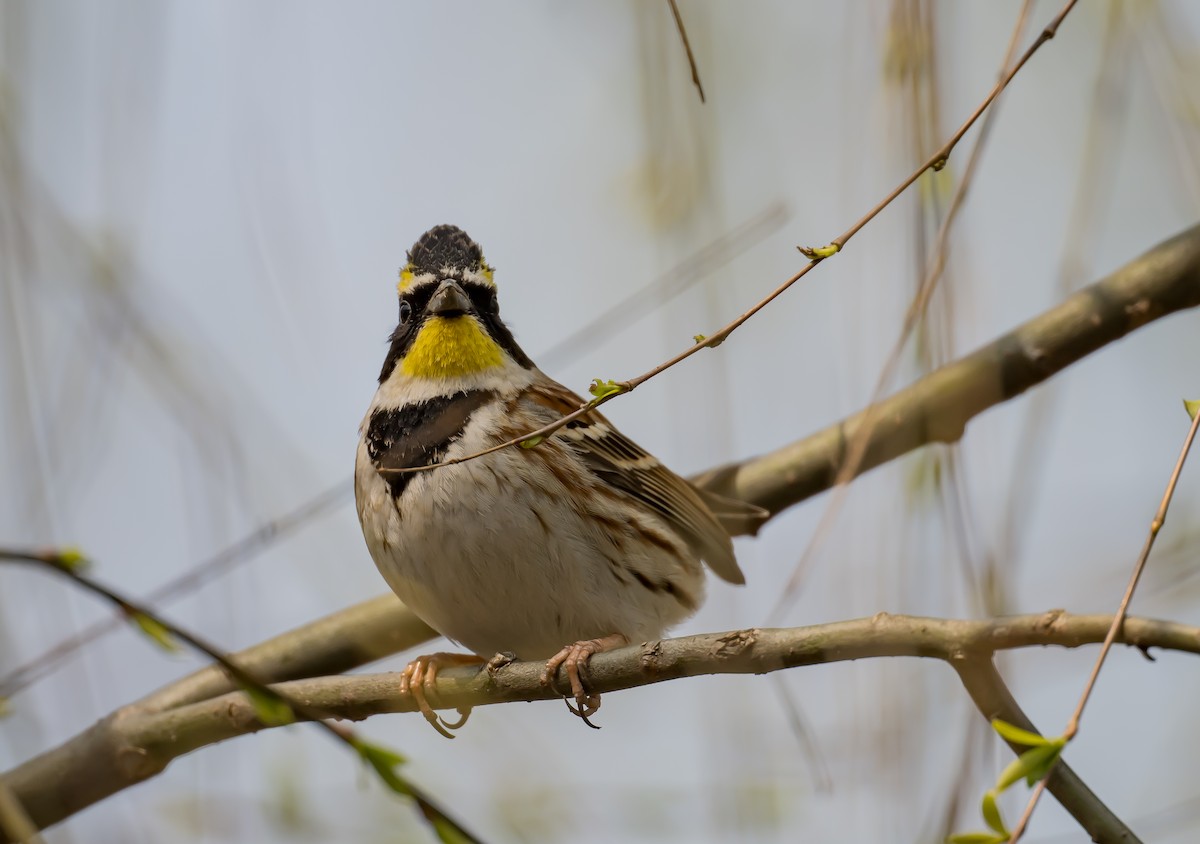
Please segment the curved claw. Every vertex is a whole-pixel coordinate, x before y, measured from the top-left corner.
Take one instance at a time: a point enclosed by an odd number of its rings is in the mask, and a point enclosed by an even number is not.
[[[600,707],[600,695],[589,695],[587,700],[589,705],[586,709],[577,707],[570,698],[564,697],[563,699],[566,706],[571,713],[581,719],[587,726],[597,730],[602,728],[594,723],[589,719]]]
[[[454,722],[449,722],[437,714],[429,703],[428,697],[436,697],[436,679],[440,669],[449,666],[482,663],[482,659],[476,655],[445,653],[436,653],[418,657],[410,662],[403,670],[400,677],[400,693],[411,695],[419,711],[431,726],[445,737],[451,739],[455,738],[451,731],[462,727],[466,722],[470,713],[470,707],[458,708],[460,718]]]
[[[600,706],[600,695],[590,694],[584,689],[583,678],[587,663],[592,655],[626,645],[630,642],[623,634],[612,634],[603,638],[579,641],[566,646],[548,660],[541,676],[542,685],[551,686],[560,665],[565,667],[575,705],[567,701],[568,709],[583,720],[587,725],[596,729],[600,729],[588,719],[597,712]]]
[[[460,717],[454,722],[449,722],[442,716],[438,716],[442,726],[447,730],[457,730],[465,725],[472,711],[471,707],[461,707],[457,709]]]

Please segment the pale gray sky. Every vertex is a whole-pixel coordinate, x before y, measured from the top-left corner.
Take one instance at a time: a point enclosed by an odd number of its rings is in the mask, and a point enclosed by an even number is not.
[[[395,318],[395,274],[414,238],[435,223],[455,222],[479,240],[496,269],[505,318],[542,369],[579,391],[592,379],[636,376],[733,317],[803,265],[794,245],[829,242],[913,169],[914,101],[891,74],[904,46],[885,2],[681,2],[709,101],[700,105],[666,3],[95,3],[43,0],[0,7],[0,115],[13,136],[3,139],[0,468],[0,535],[6,544],[78,543],[98,562],[97,575],[137,596],[350,475],[357,433]],[[452,743],[411,715],[371,719],[363,732],[411,756],[410,773],[488,841],[919,841],[933,829],[950,788],[965,777],[972,807],[958,828],[978,827],[974,802],[1007,759],[1006,750],[961,771],[959,749],[974,711],[945,667],[894,659],[793,671],[781,680],[813,729],[833,790],[819,793],[814,763],[791,733],[775,682],[753,677],[699,679],[606,696],[597,734],[554,703],[484,708]],[[1106,48],[1109,2],[1083,2],[1010,87],[951,249],[955,349],[968,351],[1058,301],[1066,243],[1080,259],[1077,280],[1093,280],[1195,221],[1200,200],[1196,6],[1183,2],[1129,4]],[[704,353],[607,408],[624,431],[683,473],[763,452],[832,422],[866,403],[915,283],[920,196],[947,198],[967,158],[964,144],[933,189],[913,190],[718,350]],[[1179,398],[1198,395],[1196,315],[1155,324],[1056,379],[1015,557],[1007,563],[1015,611],[1113,609],[1185,430]],[[315,731],[294,727],[208,749],[48,833],[48,842],[426,840],[410,813]],[[969,613],[953,534],[938,505],[912,492],[922,458],[908,458],[857,483],[787,622],[812,623],[894,611],[957,617]],[[1194,797],[1194,661],[1115,653],[1069,760],[1116,812],[1131,821]],[[163,612],[233,650],[384,590],[348,504]],[[16,714],[0,726],[0,767],[8,767],[194,666],[121,630],[11,701]],[[1019,2],[935,3],[939,140],[961,123],[994,82]],[[712,583],[709,603],[679,633],[763,625],[829,498],[799,506],[738,547],[748,586]],[[0,569],[0,674],[108,611],[44,576]],[[964,446],[976,552],[999,543],[1028,396],[972,422]],[[686,294],[614,319],[601,343],[558,360],[539,353],[749,218],[785,208]],[[1073,706],[1094,652],[1022,652],[1002,664],[1024,706],[1044,730],[1057,730]],[[1165,556],[1135,603],[1135,612],[1200,623],[1187,560]],[[1198,481],[1186,474],[1164,547],[1192,528]],[[1071,832],[1070,818],[1045,800],[1034,833]],[[1090,105],[1102,63],[1117,80],[1096,123]],[[1168,829],[1154,841],[1193,841],[1195,820]],[[1024,45],[1058,8],[1039,2]],[[299,828],[280,812],[298,794]],[[916,376],[910,353],[897,384]]]

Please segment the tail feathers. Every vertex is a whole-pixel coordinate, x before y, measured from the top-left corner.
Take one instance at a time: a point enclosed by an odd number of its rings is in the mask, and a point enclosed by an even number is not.
[[[754,536],[762,526],[771,516],[770,512],[756,505],[719,495],[701,488],[696,489],[705,504],[729,534],[731,536]]]

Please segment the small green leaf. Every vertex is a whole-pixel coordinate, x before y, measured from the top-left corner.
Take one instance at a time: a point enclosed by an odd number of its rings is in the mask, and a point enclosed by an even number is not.
[[[693,335],[693,339],[696,344],[702,343],[707,339],[706,335],[702,334]]]
[[[290,705],[281,696],[267,688],[241,684],[242,691],[246,694],[254,709],[257,719],[263,724],[269,727],[284,726],[295,722],[295,715]]]
[[[54,555],[53,563],[68,571],[79,572],[85,571],[90,566],[90,562],[80,549],[76,547],[70,546],[58,550]]]
[[[987,825],[998,834],[1008,838],[1010,834],[1004,823],[997,804],[997,791],[989,790],[984,793],[981,805],[981,813]]]
[[[352,745],[363,759],[370,765],[389,788],[396,793],[408,796],[414,796],[408,783],[397,773],[396,769],[405,764],[407,760],[402,755],[381,746],[375,745],[356,737],[351,740]]]
[[[1030,771],[1026,774],[1026,784],[1031,787],[1047,776],[1051,768],[1059,758],[1065,745],[1066,741],[1061,739],[1044,748],[1033,749],[1046,751],[1043,757],[1034,758]],[[1034,753],[1031,749],[1027,754]]]
[[[1197,413],[1200,412],[1200,400],[1184,400],[1185,409],[1191,419],[1194,419]]]
[[[946,844],[1004,844],[1008,841],[1009,835],[1002,836],[989,832],[972,832],[952,835],[946,839]]]
[[[619,382],[612,380],[605,380],[597,378],[592,381],[589,387],[589,392],[594,396],[596,400],[601,400],[609,396],[624,392],[626,388]]]
[[[168,629],[156,619],[144,613],[134,611],[129,613],[130,619],[152,640],[164,650],[170,652],[177,652],[181,649]]]
[[[1054,741],[1038,734],[1018,727],[996,717],[991,723],[994,729],[1000,736],[1008,741],[1028,747],[1033,747],[1047,745]]]
[[[811,260],[825,259],[836,254],[840,251],[840,247],[835,242],[822,247],[797,247],[800,253]]]
[[[472,839],[452,821],[443,815],[438,815],[431,819],[433,828],[439,839],[444,844],[471,844]]]
[[[520,442],[520,447],[526,449],[531,449],[536,447],[544,441],[545,437],[540,435],[526,439]]]
[[[1002,792],[1021,779],[1025,779],[1031,785],[1044,777],[1050,766],[1061,753],[1063,745],[1052,743],[1032,748],[1023,753],[1007,766],[998,779],[995,788],[996,792]]]

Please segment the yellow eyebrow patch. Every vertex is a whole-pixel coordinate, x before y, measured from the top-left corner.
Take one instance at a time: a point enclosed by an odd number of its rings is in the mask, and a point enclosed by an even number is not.
[[[397,288],[399,293],[403,293],[406,289],[410,287],[414,278],[414,274],[411,263],[401,269]]]
[[[428,378],[448,378],[468,375],[503,365],[504,353],[472,316],[446,317],[434,316],[425,322],[400,365],[402,374],[409,377]]]

